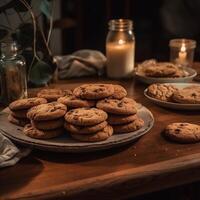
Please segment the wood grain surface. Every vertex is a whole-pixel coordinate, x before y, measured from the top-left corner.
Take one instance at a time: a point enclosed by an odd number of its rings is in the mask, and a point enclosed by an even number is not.
[[[138,195],[200,180],[200,152],[199,143],[195,144],[178,144],[167,141],[163,138],[161,134],[165,126],[172,122],[190,122],[200,124],[200,115],[199,111],[180,111],[170,110],[156,106],[143,96],[143,91],[146,86],[138,82],[131,80],[114,81],[97,78],[75,79],[61,82],[58,84],[51,84],[51,87],[59,87],[69,89],[76,87],[82,83],[95,82],[117,83],[122,85],[128,90],[128,95],[134,98],[150,109],[154,116],[155,120],[155,124],[149,133],[136,142],[116,149],[93,153],[74,154],[64,153],[54,153],[35,150],[28,156],[12,167],[0,169],[0,199],[91,199],[124,199],[129,197]],[[33,89],[29,91],[31,96],[35,95],[38,89]]]

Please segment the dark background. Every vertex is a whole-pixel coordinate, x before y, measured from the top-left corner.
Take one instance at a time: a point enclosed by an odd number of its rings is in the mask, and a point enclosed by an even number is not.
[[[136,39],[136,61],[141,61],[145,59],[154,58],[161,60],[169,60],[169,49],[168,44],[170,39],[175,38],[184,38],[195,39],[197,42],[197,47],[195,55],[195,60],[199,60],[199,53],[200,53],[198,44],[200,33],[200,1],[196,0],[155,0],[151,1],[145,0],[61,0],[61,13],[62,19],[72,19],[74,23],[71,27],[62,28],[62,54],[70,53],[78,49],[84,48],[97,49],[105,52],[105,40],[108,29],[107,24],[109,19],[126,18],[132,19],[134,22],[134,31]]]

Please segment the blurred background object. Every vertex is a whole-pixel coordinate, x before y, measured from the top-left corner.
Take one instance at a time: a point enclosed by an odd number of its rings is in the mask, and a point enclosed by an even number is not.
[[[154,57],[160,60],[169,60],[169,50],[168,43],[170,39],[177,38],[188,38],[196,40],[198,44],[200,36],[200,26],[199,24],[200,14],[199,10],[200,6],[200,1],[196,0],[157,0],[153,1],[139,0],[120,0],[116,1],[112,0],[56,0],[54,3],[54,16],[53,31],[51,39],[51,48],[54,54],[62,54],[71,53],[79,49],[96,49],[105,52],[105,41],[107,30],[107,24],[110,19],[127,18],[134,20],[134,31],[136,35],[136,61],[140,61]],[[6,2],[10,2],[13,0],[5,0],[0,2],[0,11],[1,25],[5,25],[6,21],[4,14],[6,13],[1,11]],[[17,24],[19,20],[15,13],[7,10],[8,18],[9,18],[13,26]],[[48,21],[43,12],[40,21],[43,25],[45,31],[49,26]],[[44,1],[42,0],[32,1],[33,7],[37,7],[38,3]],[[197,43],[196,58],[199,61],[199,47]],[[0,36],[5,35],[5,30],[0,31]],[[45,0],[45,2],[51,2],[54,0]]]

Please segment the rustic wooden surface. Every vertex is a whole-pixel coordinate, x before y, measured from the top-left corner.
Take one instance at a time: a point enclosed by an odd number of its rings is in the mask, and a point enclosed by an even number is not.
[[[68,154],[45,152],[35,150],[28,156],[12,167],[0,169],[0,199],[122,199],[138,195],[200,180],[200,152],[199,143],[186,145],[176,144],[165,140],[161,135],[161,133],[166,125],[172,122],[190,122],[200,124],[200,111],[192,112],[168,110],[157,106],[147,100],[143,95],[143,91],[146,86],[140,83],[131,80],[113,81],[103,80],[96,78],[88,79],[79,79],[60,82],[60,85],[52,84],[51,87],[72,88],[86,82],[95,82],[118,83],[122,85],[127,89],[129,96],[133,97],[151,110],[155,118],[155,124],[152,130],[138,141],[132,144],[123,147],[96,153],[72,154]],[[32,89],[29,94],[33,96],[38,89]]]

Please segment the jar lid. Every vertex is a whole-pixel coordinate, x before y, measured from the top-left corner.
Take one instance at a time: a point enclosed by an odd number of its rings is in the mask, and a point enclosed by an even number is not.
[[[113,19],[109,21],[108,26],[109,24],[109,29],[115,31],[121,31],[132,30],[133,28],[133,21],[129,19]]]
[[[171,41],[170,39],[169,46],[171,47],[180,48],[184,45],[187,49],[192,49],[196,48],[196,42],[195,40],[187,39],[172,39]]]

